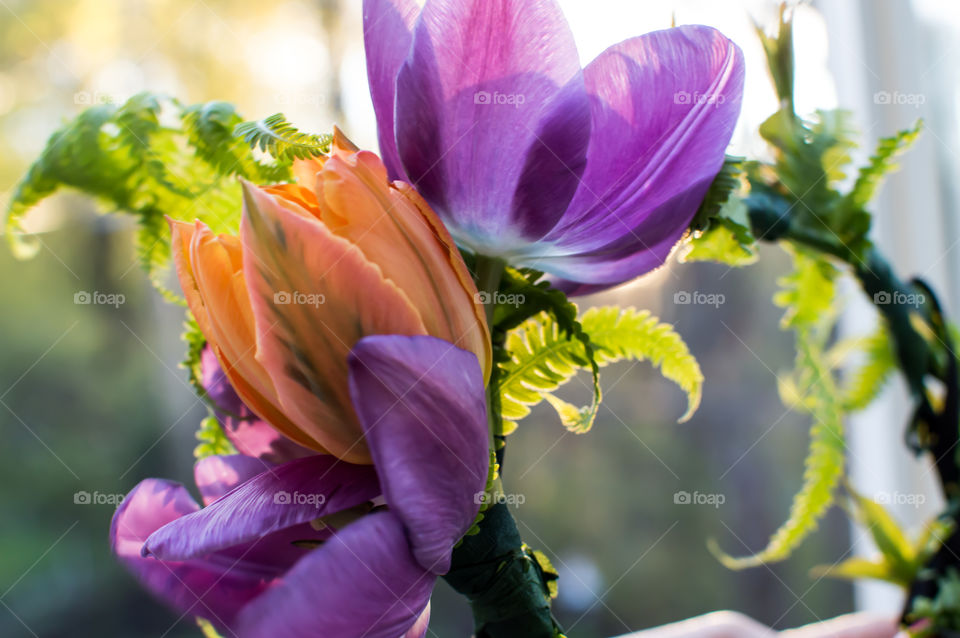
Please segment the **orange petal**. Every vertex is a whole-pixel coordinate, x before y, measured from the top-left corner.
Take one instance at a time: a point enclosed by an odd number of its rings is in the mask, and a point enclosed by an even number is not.
[[[222,236],[217,239],[203,223],[192,224],[170,220],[172,236],[172,251],[177,273],[189,307],[201,330],[213,349],[228,379],[242,400],[259,416],[294,441],[323,453],[325,449],[302,433],[283,415],[275,404],[277,400],[268,376],[254,357],[255,336],[246,288],[240,268],[242,258],[236,250],[238,246],[236,237]],[[241,320],[240,324],[224,323],[232,318]],[[191,261],[192,257],[198,258],[196,270]],[[224,342],[227,346],[227,353],[223,347]]]
[[[487,380],[491,360],[489,339],[483,309],[476,295],[477,290],[450,235],[428,205],[407,185],[398,182],[396,187],[389,184],[385,167],[375,154],[366,151],[333,155],[327,160],[319,176],[318,197],[321,219],[334,233],[359,247],[368,258],[380,267],[384,275],[406,293],[419,312],[429,334],[446,340],[477,355]]]
[[[244,216],[241,224],[244,270],[256,325],[257,357],[272,379],[283,412],[302,430],[336,456],[351,462],[371,462],[348,392],[347,356],[354,344],[366,335],[379,334],[425,335],[426,328],[406,295],[354,246],[331,233],[322,223],[299,213],[257,187],[244,183]]]

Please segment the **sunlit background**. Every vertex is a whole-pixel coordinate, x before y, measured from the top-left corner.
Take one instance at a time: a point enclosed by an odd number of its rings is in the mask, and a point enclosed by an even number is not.
[[[549,555],[562,573],[557,613],[572,637],[607,637],[723,607],[739,610],[777,627],[794,626],[865,606],[897,612],[896,594],[882,588],[858,588],[810,577],[807,569],[870,548],[836,511],[791,560],[739,574],[724,570],[705,548],[710,537],[737,555],[758,549],[782,520],[800,482],[808,429],[806,418],[787,412],[776,396],[776,373],[791,366],[791,337],[779,331],[770,296],[787,263],[780,249],[767,246],[758,265],[745,269],[671,263],[650,277],[584,302],[633,304],[674,323],[700,361],[707,379],[702,408],[688,424],[674,424],[684,410],[682,394],[643,363],[613,366],[604,373],[605,403],[592,433],[582,437],[565,432],[549,408],[539,408],[511,439],[504,475],[508,490],[526,497],[515,513],[526,541]],[[197,637],[196,627],[152,601],[111,558],[106,541],[112,506],[75,504],[75,493],[123,494],[145,477],[166,476],[190,484],[194,432],[204,414],[178,367],[182,310],[162,303],[136,265],[128,222],[96,215],[93,203],[68,193],[42,205],[27,224],[41,236],[43,249],[33,261],[17,262],[0,248],[0,498],[0,635],[7,637]],[[299,128],[320,132],[338,123],[361,147],[376,148],[375,125],[366,85],[359,0],[274,1],[224,0],[0,0],[0,205],[56,127],[92,103],[121,101],[142,90],[168,93],[188,103],[219,99],[235,102],[248,120],[283,111]],[[850,107],[869,141],[926,118],[928,131],[883,192],[876,237],[904,273],[919,273],[934,283],[955,310],[958,290],[957,179],[960,16],[953,0],[831,0],[799,7],[796,22],[798,110]],[[747,61],[746,96],[732,152],[753,156],[766,152],[753,131],[776,107],[752,21],[773,27],[776,7],[766,0],[562,0],[585,63],[613,42],[676,22],[716,25],[743,48]],[[905,521],[916,522],[937,508],[931,475],[902,450],[903,390],[894,386],[874,408],[851,424],[851,467],[857,484],[869,494],[924,494],[923,508],[902,505],[894,509]],[[433,636],[468,636],[472,625],[465,604],[440,584],[434,599]],[[868,332],[873,316],[851,293],[844,331]],[[127,301],[118,307],[74,304],[77,291],[121,292]],[[675,504],[678,490],[724,496],[719,507]],[[717,306],[674,304],[678,291],[723,295]],[[569,395],[585,397],[585,383],[572,383]]]

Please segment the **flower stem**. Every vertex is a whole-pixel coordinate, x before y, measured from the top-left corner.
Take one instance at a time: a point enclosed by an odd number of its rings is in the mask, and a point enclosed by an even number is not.
[[[443,577],[453,588],[468,599],[474,616],[476,638],[556,638],[560,631],[550,613],[550,596],[543,569],[531,551],[523,544],[515,521],[506,504],[495,504],[485,511],[478,534],[466,537],[453,554],[451,570]]]
[[[548,576],[534,553],[523,543],[516,523],[506,504],[495,502],[484,511],[476,534],[465,537],[453,552],[451,569],[443,578],[469,601],[474,617],[476,638],[555,638],[562,635],[551,614]],[[503,259],[478,255],[475,264],[475,275],[495,351],[502,349],[505,333],[495,327],[496,301],[505,266]],[[496,452],[496,463],[502,463],[504,447],[497,367],[495,362],[486,394],[491,449]],[[498,476],[487,497],[503,493]]]

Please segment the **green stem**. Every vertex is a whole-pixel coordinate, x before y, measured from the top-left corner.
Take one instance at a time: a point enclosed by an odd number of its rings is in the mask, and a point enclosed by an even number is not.
[[[492,332],[493,326],[493,318],[496,307],[496,300],[499,287],[506,264],[503,259],[477,255],[475,265],[475,274],[477,286],[484,302],[487,322]]]
[[[545,573],[533,554],[523,543],[515,520],[505,504],[497,503],[484,510],[478,533],[465,537],[453,552],[451,570],[443,577],[458,592],[468,599],[474,617],[476,638],[554,638],[561,634],[550,612],[550,594]],[[475,266],[475,278],[482,297],[495,351],[502,347],[503,333],[494,328],[497,295],[505,267],[504,260],[477,255]],[[487,390],[487,406],[491,449],[495,451],[497,463],[502,463],[504,450],[496,364],[494,364]],[[501,494],[503,490],[498,476],[491,489],[492,495]]]

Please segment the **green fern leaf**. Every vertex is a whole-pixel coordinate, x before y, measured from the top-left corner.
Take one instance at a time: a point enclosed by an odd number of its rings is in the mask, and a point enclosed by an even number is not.
[[[194,450],[194,455],[198,460],[211,456],[236,454],[237,450],[225,435],[222,427],[216,417],[211,415],[202,420],[199,428],[195,435],[199,443]]]
[[[866,408],[880,393],[897,368],[897,362],[890,335],[884,324],[874,334],[864,338],[851,339],[850,347],[855,351],[861,352],[864,358],[863,362],[851,375],[842,390],[844,409],[848,412],[855,412]],[[843,343],[835,348],[843,348]]]
[[[203,351],[206,345],[206,338],[200,329],[198,324],[189,311],[187,311],[187,318],[184,324],[185,329],[181,336],[182,341],[186,344],[187,348],[184,359],[179,365],[188,372],[188,381],[198,397],[206,398],[206,390],[202,382],[202,375],[201,360]]]
[[[755,555],[736,559],[724,553],[713,542],[710,548],[722,563],[732,569],[741,569],[786,559],[817,527],[820,520],[833,503],[836,488],[843,477],[845,464],[845,447],[843,428],[843,399],[836,385],[825,347],[835,321],[834,303],[837,269],[823,258],[794,250],[794,272],[780,281],[782,288],[774,297],[777,304],[787,309],[781,327],[792,329],[796,336],[797,358],[794,370],[788,377],[780,380],[781,396],[790,409],[808,413],[812,416],[810,447],[804,463],[803,485],[793,499],[788,519],[771,537],[766,547]]]
[[[547,394],[551,393],[570,380],[581,369],[590,367],[581,342],[572,339],[560,329],[560,324],[544,311],[529,319],[507,334],[505,348],[509,358],[500,364],[499,388],[501,413],[505,422],[505,432],[516,430],[516,423],[528,415],[532,407],[540,403]],[[569,423],[578,431],[583,430],[583,424],[558,410],[565,425]]]
[[[677,256],[681,262],[708,261],[722,263],[737,267],[752,264],[757,258],[756,241],[752,233],[746,205],[735,193],[744,181],[744,158],[727,156],[720,171],[712,183],[690,227],[691,231]]]
[[[242,123],[236,127],[235,134],[252,147],[268,153],[279,160],[307,159],[328,153],[332,140],[332,135],[319,135],[303,133],[288,122],[281,112],[260,120]]]
[[[835,289],[834,282],[839,272],[832,264],[825,260],[805,253],[799,250],[793,250],[795,267],[792,273],[779,279],[778,284],[783,288],[774,295],[774,303],[786,310],[781,322],[782,329],[805,330],[826,322],[830,322],[835,315],[833,304]]]
[[[256,183],[274,183],[288,180],[290,176],[288,164],[279,162],[269,163],[258,160],[250,151],[250,146],[244,138],[235,134],[234,130],[244,122],[232,104],[220,100],[185,107],[183,114],[183,122],[190,144],[198,155],[224,175],[237,175]]]
[[[121,106],[109,104],[89,108],[52,135],[43,152],[18,185],[6,213],[5,230],[13,252],[21,258],[35,253],[37,243],[22,231],[22,220],[36,204],[64,188],[73,188],[96,199],[108,211],[132,215],[140,225],[136,241],[137,258],[157,288],[171,298],[177,297],[163,287],[170,260],[169,231],[165,216],[184,221],[198,219],[208,224],[214,232],[237,232],[242,202],[236,175],[261,182],[281,181],[290,178],[289,162],[262,163],[254,151],[232,135],[232,128],[240,119],[229,105],[219,102],[185,107],[169,97],[145,93],[136,95]]]
[[[814,423],[812,427],[810,448],[805,463],[803,486],[793,499],[788,520],[773,534],[765,549],[749,557],[736,558],[722,552],[713,541],[709,548],[727,568],[738,570],[786,559],[817,527],[820,520],[833,503],[836,489],[843,476],[845,457],[841,403],[828,368],[821,359],[822,355],[810,344],[802,343],[798,345],[798,366],[814,370],[818,381],[809,385],[816,398],[809,407]]]
[[[680,422],[688,420],[700,405],[704,377],[699,365],[680,336],[670,324],[664,323],[647,311],[638,311],[632,308],[621,309],[615,306],[591,308],[583,315],[581,322],[593,345],[598,363],[602,366],[621,360],[649,361],[666,378],[676,383],[687,396],[688,407]]]
[[[913,128],[902,130],[893,136],[880,139],[877,147],[868,164],[860,169],[858,177],[847,197],[850,205],[860,207],[866,206],[875,194],[885,176],[897,168],[895,161],[897,157],[911,147],[922,130],[922,120],[918,120]]]
[[[665,377],[678,385],[687,394],[688,408],[681,421],[688,419],[700,404],[703,376],[698,364],[681,338],[669,324],[662,323],[648,312],[612,307],[591,308],[581,317],[582,332],[590,339],[591,353],[586,352],[581,341],[567,337],[559,324],[544,313],[530,319],[508,333],[506,343],[509,360],[500,364],[501,411],[512,432],[516,427],[516,423],[528,415],[532,407],[545,400],[555,409],[565,427],[576,433],[588,431],[596,416],[599,395],[595,390],[593,403],[584,407],[577,407],[552,394],[582,369],[591,369],[591,361],[600,367],[622,360],[649,360]]]

